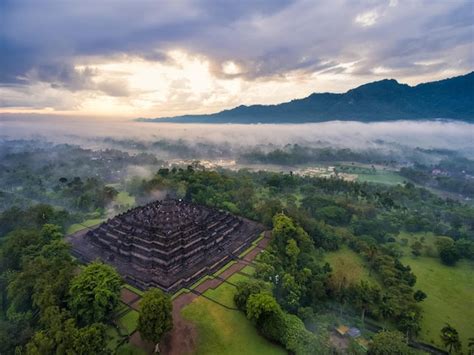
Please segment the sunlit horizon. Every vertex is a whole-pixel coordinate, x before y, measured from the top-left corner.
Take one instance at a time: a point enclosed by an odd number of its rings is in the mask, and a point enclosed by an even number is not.
[[[0,113],[26,113],[130,118],[143,117],[166,117],[187,114],[209,114],[241,105],[276,104],[324,92],[342,93],[366,83],[389,78],[411,85],[462,75],[472,71],[472,4],[468,1],[431,2],[381,1],[362,3],[345,2],[334,4],[330,2],[282,1],[244,5],[230,5],[225,9],[215,5],[197,2],[183,2],[163,5],[137,1],[132,4],[120,1],[114,6],[88,6],[87,2],[61,2],[50,0],[38,7],[34,1],[4,3],[0,41],[4,55],[0,61]]]

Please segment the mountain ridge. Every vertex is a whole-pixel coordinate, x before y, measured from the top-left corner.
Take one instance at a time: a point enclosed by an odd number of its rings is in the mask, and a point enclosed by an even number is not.
[[[382,121],[447,119],[458,120],[474,123],[474,71],[467,74],[431,82],[421,83],[414,86],[399,83],[396,79],[385,79],[364,84],[343,93],[313,93],[306,97],[278,104],[266,105],[257,104],[253,105],[242,105],[215,113],[198,115],[188,115],[160,118],[140,118],[136,121],[147,122],[204,123],[301,123],[322,122],[335,120],[346,121],[378,122]]]

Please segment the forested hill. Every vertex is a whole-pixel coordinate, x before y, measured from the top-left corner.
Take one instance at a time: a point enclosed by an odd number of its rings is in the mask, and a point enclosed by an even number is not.
[[[204,123],[296,123],[319,122],[334,120],[371,122],[395,120],[453,119],[474,123],[474,72],[465,75],[434,82],[425,83],[414,86],[399,83],[391,78],[363,85],[342,94],[326,93],[315,93],[305,98],[293,100],[289,102],[275,105],[256,105],[248,106],[242,105],[232,109],[206,115],[189,115],[164,118],[144,119],[138,121],[155,122]]]

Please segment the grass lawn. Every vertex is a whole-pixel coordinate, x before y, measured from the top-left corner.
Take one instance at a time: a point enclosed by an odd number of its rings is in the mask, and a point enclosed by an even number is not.
[[[474,262],[465,260],[460,261],[453,267],[443,265],[438,258],[426,257],[424,256],[416,258],[409,254],[402,258],[402,263],[410,265],[414,273],[417,277],[417,282],[414,288],[423,290],[428,296],[421,304],[423,311],[422,327],[420,338],[425,341],[432,343],[442,347],[439,336],[440,330],[447,322],[457,329],[460,335],[464,351],[467,351],[467,339],[473,336],[474,332]]]
[[[209,289],[203,293],[205,294],[204,295],[223,304],[229,307],[236,307],[233,299],[236,289],[234,286],[224,283],[214,289]]]
[[[242,272],[249,275],[253,276],[254,275],[256,270],[255,267],[251,266],[252,265],[248,265],[244,267],[241,271]]]
[[[109,325],[106,329],[107,341],[107,348],[113,352],[115,352],[115,351],[122,340],[122,338],[115,327]]]
[[[336,273],[340,270],[344,269],[346,273],[346,278],[351,280],[357,284],[360,280],[365,280],[372,283],[379,283],[373,276],[369,275],[369,272],[362,257],[355,252],[350,249],[346,246],[342,246],[339,250],[332,252],[325,253],[324,260],[330,264],[332,268],[334,273]]]
[[[135,204],[135,197],[130,195],[128,192],[122,191],[120,192],[119,192],[115,199],[116,203],[120,205],[127,206],[127,205],[132,206],[136,205]]]
[[[129,343],[125,343],[125,344],[119,347],[116,352],[117,355],[146,355],[146,352],[143,350]]]
[[[119,319],[118,320],[118,324],[126,333],[130,335],[131,334],[136,330],[138,322],[139,313],[135,310],[131,310],[124,315]]]
[[[237,282],[248,280],[249,278],[249,276],[240,274],[239,273],[235,273],[227,279],[230,282],[234,284],[239,283]]]
[[[286,352],[283,348],[271,343],[257,333],[255,326],[246,318],[243,312],[239,311],[229,310],[202,297],[199,297],[190,304],[185,307],[182,311],[183,317],[195,324],[198,334],[198,338],[196,354],[218,354],[222,355],[247,354],[263,355],[286,354]],[[235,307],[233,300],[233,296],[235,292],[235,287],[224,283],[214,290],[210,290],[206,291],[206,295],[215,299],[224,304]]]
[[[104,219],[99,219],[89,219],[82,222],[81,223],[73,224],[67,229],[66,234],[71,234],[83,229],[87,227],[91,227],[101,223],[102,222],[106,220]]]
[[[130,307],[124,303],[120,301],[115,311],[116,314],[123,312],[127,309],[131,308]]]
[[[214,289],[210,289],[204,292],[204,295],[212,299],[220,302],[225,305],[229,307],[236,307],[233,299],[236,289],[233,285],[224,283]],[[235,284],[241,281],[247,280],[250,277],[240,274],[236,273],[227,279],[231,283]]]
[[[406,179],[396,173],[392,171],[384,171],[378,170],[373,173],[368,174],[362,173],[363,174],[358,174],[357,181],[362,182],[378,183],[390,185],[402,184]]]

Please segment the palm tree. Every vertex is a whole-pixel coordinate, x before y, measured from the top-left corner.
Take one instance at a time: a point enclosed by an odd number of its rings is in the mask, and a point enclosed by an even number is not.
[[[474,355],[474,337],[472,337],[468,339],[468,345],[469,353],[470,355]]]
[[[361,320],[364,325],[365,314],[367,310],[374,304],[378,303],[380,299],[380,289],[377,287],[370,284],[366,281],[362,280],[359,285],[356,286],[354,291],[354,300],[359,309],[362,311],[361,316]]]
[[[440,336],[445,346],[450,354],[453,350],[454,349],[457,353],[461,348],[461,342],[457,330],[447,323],[446,326],[441,329],[441,334]]]
[[[375,267],[375,260],[378,254],[378,248],[374,245],[370,245],[366,248],[365,253],[365,254],[369,264],[369,277]]]
[[[384,320],[383,325],[384,323],[384,329],[387,329],[387,324],[389,319],[395,314],[395,310],[392,306],[388,297],[383,297],[383,302],[380,304],[379,309],[380,314]]]

